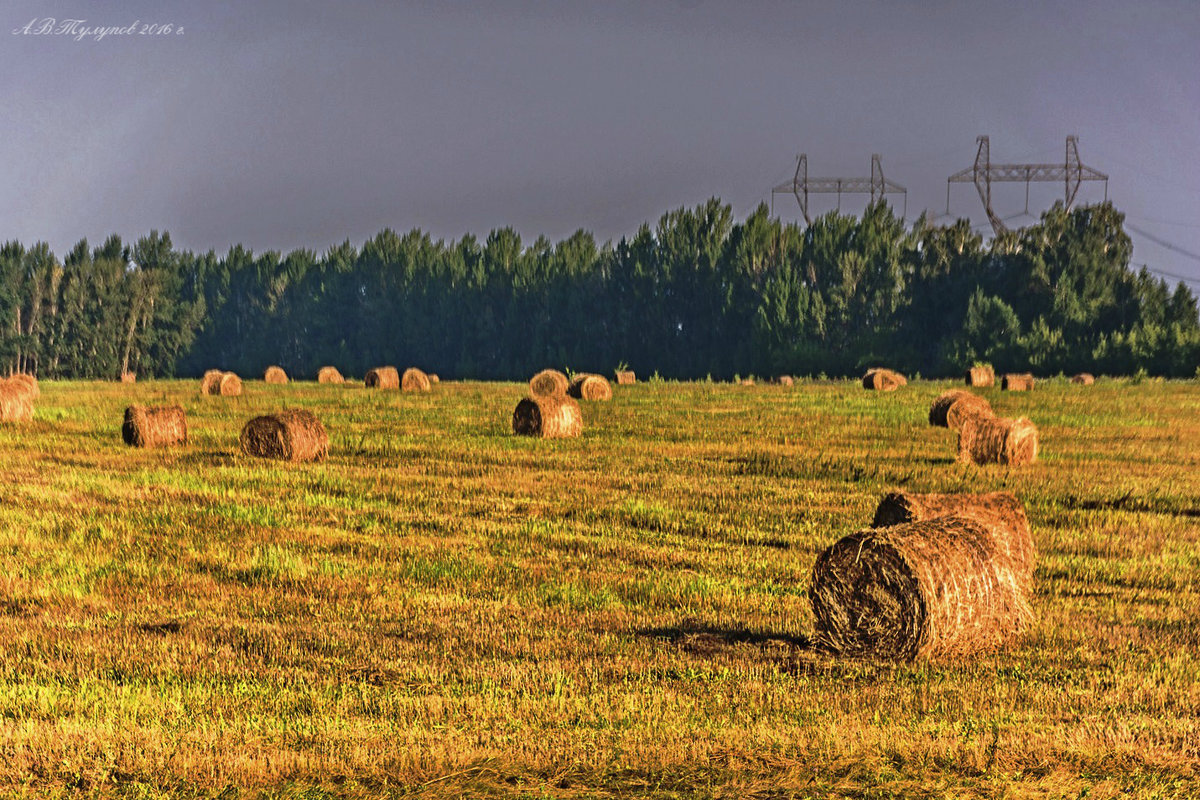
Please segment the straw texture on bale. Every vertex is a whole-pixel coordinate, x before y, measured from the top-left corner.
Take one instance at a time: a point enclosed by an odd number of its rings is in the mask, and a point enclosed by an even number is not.
[[[959,516],[944,516],[928,520],[856,532],[838,541],[819,556],[814,567],[810,594],[819,642],[833,652],[854,656],[870,656],[906,660],[957,657],[998,649],[1013,643],[1032,618],[1020,567],[998,550],[992,531],[976,518]]]
[[[778,382],[780,385],[790,387],[794,385],[794,380],[792,376],[788,375],[783,375],[778,378]]]
[[[587,373],[579,373],[574,375],[568,387],[567,393],[569,397],[590,401],[607,401],[612,399],[612,389],[607,379],[600,375]]]
[[[521,399],[514,411],[512,421],[512,426],[514,434],[544,438],[565,438],[579,436],[582,432],[582,416],[579,404],[575,399],[564,395],[535,396]]]
[[[958,429],[966,417],[975,415],[994,416],[989,402],[984,398],[964,390],[950,390],[938,396],[931,406],[929,413],[929,425]]]
[[[126,409],[122,429],[122,438],[127,445],[137,447],[153,447],[187,443],[187,425],[184,410],[179,405],[150,407],[139,405],[132,405]]]
[[[950,494],[932,493],[919,493],[896,491],[884,496],[877,507],[872,524],[873,528],[887,527],[952,515],[973,518],[987,526],[992,533],[997,551],[1012,562],[1016,574],[1026,585],[1031,581],[1035,564],[1036,552],[1028,519],[1023,504],[1012,494],[1007,492]]]
[[[216,394],[222,377],[225,373],[221,370],[207,370],[202,377],[200,391],[202,395],[209,395]]]
[[[40,395],[40,389],[38,381],[35,376],[27,373],[22,373],[18,372],[11,375],[8,380],[17,386],[31,399],[37,399]]]
[[[966,385],[976,387],[989,387],[994,385],[995,379],[993,368],[989,366],[970,367],[966,373]]]
[[[1034,389],[1034,378],[1032,374],[1026,373],[1022,374],[1007,374],[1003,376],[1002,383],[1002,390],[1015,391],[1028,391]]]
[[[301,409],[291,409],[279,413],[253,418],[245,424],[240,436],[240,447],[245,454],[257,457],[296,462],[322,462],[328,454],[329,439],[323,424],[309,411]]]
[[[223,396],[238,396],[242,394],[242,382],[239,376],[231,372],[227,372],[222,375],[218,384],[216,394]]]
[[[903,375],[892,370],[877,368],[868,371],[864,376],[862,381],[864,388],[873,390],[892,391],[907,384],[907,380]]]
[[[431,382],[427,374],[420,369],[409,367],[403,374],[401,380],[401,390],[407,392],[427,392],[431,390]]]
[[[287,373],[280,366],[270,366],[265,370],[264,381],[268,384],[287,384],[289,380]]]
[[[0,422],[24,422],[32,419],[33,411],[32,399],[26,386],[11,379],[0,379]]]
[[[344,378],[338,369],[332,366],[324,366],[319,369],[317,376],[318,383],[340,384],[344,383]]]
[[[617,385],[632,385],[636,383],[636,375],[634,371],[628,370],[618,371],[615,373]]]
[[[555,369],[545,369],[533,376],[529,382],[530,392],[535,396],[546,396],[565,395],[569,387],[569,382],[565,374]]]
[[[1038,450],[1038,432],[1032,422],[1025,418],[1011,419],[975,416],[966,418],[959,429],[958,450],[958,461],[965,463],[986,464],[995,463],[1015,466],[1035,462]]]
[[[1091,385],[1094,383],[1095,379],[1093,375],[1088,373],[1081,373],[1074,376],[1072,379],[1072,384]]]
[[[132,372],[127,371],[120,374],[120,382],[129,384],[136,383],[136,374]]]
[[[400,389],[400,375],[395,367],[386,366],[375,368],[367,372],[365,378],[365,385],[367,388],[390,389]]]

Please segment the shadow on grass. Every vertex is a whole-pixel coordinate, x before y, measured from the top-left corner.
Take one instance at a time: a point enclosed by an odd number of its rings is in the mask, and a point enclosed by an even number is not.
[[[757,632],[742,628],[726,628],[688,624],[676,626],[643,629],[636,632],[640,636],[664,640],[676,644],[686,651],[701,655],[711,655],[731,646],[744,644],[767,648],[786,647],[813,651],[815,645],[808,636],[766,632]]]

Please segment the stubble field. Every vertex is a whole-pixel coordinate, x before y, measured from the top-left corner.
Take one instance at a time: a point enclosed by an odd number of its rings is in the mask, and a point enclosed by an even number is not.
[[[33,423],[0,426],[0,788],[5,795],[183,795],[599,797],[1193,797],[1200,794],[1200,382],[1102,381],[1087,388],[1049,379],[1027,394],[982,390],[1002,416],[1029,416],[1040,429],[1041,457],[1027,468],[954,464],[955,433],[926,424],[930,401],[952,383],[915,381],[896,393],[869,392],[850,381],[807,381],[794,386],[653,382],[617,388],[611,403],[585,403],[582,439],[545,442],[511,436],[509,422],[523,384],[442,383],[423,396],[299,382],[281,387],[250,380],[239,398],[199,397],[196,381],[42,383]],[[921,491],[1012,491],[1026,503],[1039,553],[1033,602],[1038,619],[1018,649],[962,662],[901,664],[835,660],[815,650],[807,588],[815,556],[842,535],[867,525],[879,496],[895,487]],[[330,458],[321,465],[282,465],[241,456],[236,437],[247,418],[287,407],[312,409],[331,432]],[[133,450],[120,443],[121,414],[128,403],[182,403],[192,442],[172,450]]]

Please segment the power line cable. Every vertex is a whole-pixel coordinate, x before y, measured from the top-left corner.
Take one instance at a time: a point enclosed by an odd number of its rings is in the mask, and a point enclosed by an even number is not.
[[[1126,227],[1153,242],[1175,253],[1200,261],[1200,254],[1195,253],[1185,249],[1180,246],[1162,239],[1127,222]]]

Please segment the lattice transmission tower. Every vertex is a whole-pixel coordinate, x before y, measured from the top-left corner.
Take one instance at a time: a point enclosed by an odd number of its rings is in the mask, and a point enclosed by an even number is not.
[[[983,135],[977,138],[978,149],[974,165],[951,175],[947,180],[947,201],[946,214],[949,215],[950,183],[974,183],[982,201],[988,218],[997,236],[1007,230],[1003,220],[995,213],[992,204],[991,183],[996,182],[1024,182],[1026,186],[1025,214],[1028,214],[1029,188],[1030,182],[1063,182],[1066,209],[1070,209],[1083,181],[1105,181],[1105,200],[1107,200],[1107,175],[1082,164],[1078,155],[1077,136],[1066,137],[1065,160],[1060,164],[993,164],[990,160],[989,136]]]
[[[841,194],[870,194],[872,203],[883,198],[887,193],[899,193],[904,195],[904,217],[907,210],[907,188],[885,178],[882,170],[880,157],[877,153],[872,155],[870,178],[809,178],[808,173],[807,154],[800,154],[794,178],[790,181],[774,187],[771,192],[773,216],[774,195],[782,193],[794,194],[807,225],[813,224],[809,212],[809,195],[819,193],[836,193],[838,197],[838,211],[841,212]]]

